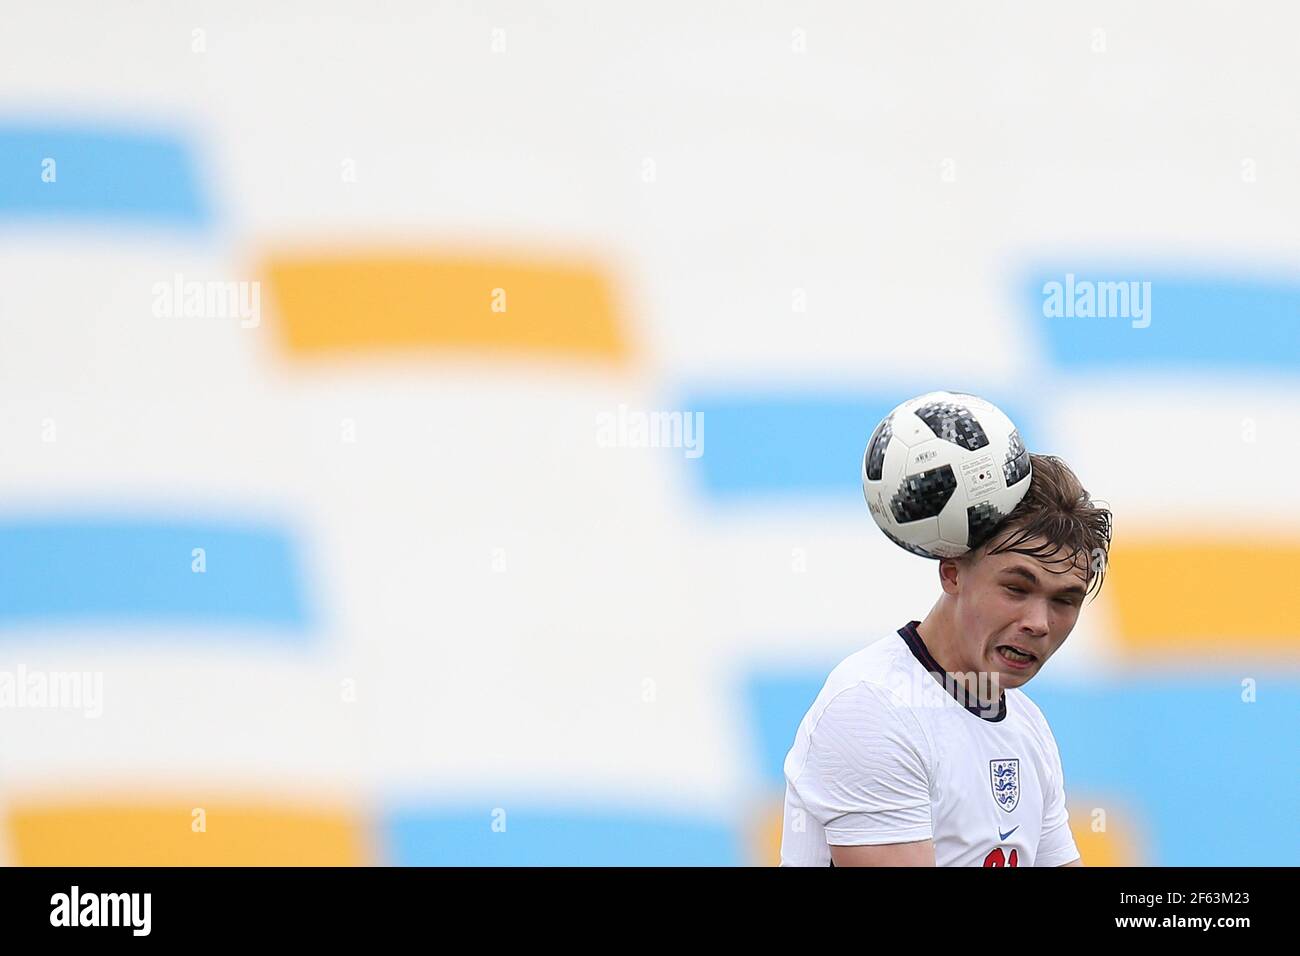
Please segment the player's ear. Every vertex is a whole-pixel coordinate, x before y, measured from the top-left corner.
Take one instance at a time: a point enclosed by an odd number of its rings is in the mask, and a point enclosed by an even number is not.
[[[939,561],[939,575],[944,592],[955,596],[958,589],[958,580],[966,571],[966,561],[955,558],[944,558]]]

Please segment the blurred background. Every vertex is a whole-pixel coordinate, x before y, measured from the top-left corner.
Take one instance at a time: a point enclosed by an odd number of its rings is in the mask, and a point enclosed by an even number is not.
[[[775,864],[784,754],[833,664],[927,612],[938,594],[937,566],[887,542],[864,508],[858,467],[871,429],[899,401],[938,387],[980,394],[1008,411],[1032,452],[1062,455],[1116,518],[1106,585],[1049,668],[1028,687],[1060,743],[1073,829],[1087,865],[1298,864],[1300,580],[1300,59],[1300,15],[1288,4],[865,5],[850,3],[82,3],[10,5],[0,33],[0,860],[13,864]],[[1051,283],[1076,307],[1055,310]]]

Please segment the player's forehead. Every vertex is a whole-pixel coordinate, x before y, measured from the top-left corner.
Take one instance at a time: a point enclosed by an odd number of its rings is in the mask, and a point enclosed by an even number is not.
[[[1015,542],[1016,551],[986,552],[981,559],[989,573],[1027,579],[1032,577],[1042,584],[1055,588],[1070,584],[1087,584],[1088,556],[1082,552],[1075,553],[1071,564],[1071,549],[1050,542],[1041,536]],[[994,549],[1009,540],[1004,536],[1003,540],[990,542],[989,547]],[[1035,552],[1029,555],[1021,551]]]

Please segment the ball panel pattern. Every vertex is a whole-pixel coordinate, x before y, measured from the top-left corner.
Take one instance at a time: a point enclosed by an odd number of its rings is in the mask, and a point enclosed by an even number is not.
[[[985,542],[994,531],[996,527],[1006,515],[989,502],[983,502],[967,508],[968,545],[971,550],[977,548]]]
[[[890,511],[899,524],[937,516],[952,496],[957,486],[957,481],[951,466],[946,464],[940,467],[904,477],[897,491],[890,500]]]
[[[873,481],[879,481],[881,477],[885,454],[892,436],[892,427],[893,417],[892,413],[879,424],[871,437],[866,450],[864,467],[866,478]]]
[[[1003,471],[1006,484],[1009,487],[1022,480],[1030,474],[1030,457],[1017,430],[1013,430],[1010,435],[1007,456],[1003,466]]]
[[[924,422],[936,436],[972,451],[986,446],[990,443],[983,427],[968,408],[956,403],[943,401],[927,402],[915,410],[914,414]]]

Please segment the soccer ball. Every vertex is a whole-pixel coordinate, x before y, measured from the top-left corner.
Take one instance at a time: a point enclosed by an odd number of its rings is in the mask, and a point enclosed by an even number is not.
[[[968,393],[934,391],[898,405],[876,428],[869,439],[862,464],[863,489],[871,515],[888,538],[908,551],[932,559],[959,556],[983,544],[1028,491],[1031,477],[1030,457],[1013,422],[993,404]]]

